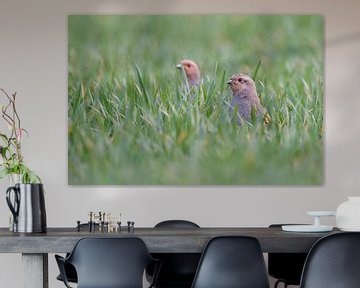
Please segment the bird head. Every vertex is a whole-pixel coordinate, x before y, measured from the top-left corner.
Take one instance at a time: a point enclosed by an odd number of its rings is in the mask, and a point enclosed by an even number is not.
[[[200,74],[200,70],[198,66],[194,61],[186,59],[183,60],[182,59],[178,65],[176,65],[176,68],[180,69],[184,69],[188,82],[190,86],[196,86],[200,84],[201,77]]]
[[[226,83],[231,86],[230,87],[234,95],[241,94],[239,93],[246,92],[252,92],[256,93],[256,87],[254,81],[248,75],[240,73],[241,74],[236,74],[232,76],[230,80]]]

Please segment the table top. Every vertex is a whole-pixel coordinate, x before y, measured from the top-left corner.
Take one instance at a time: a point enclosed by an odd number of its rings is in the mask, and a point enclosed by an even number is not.
[[[120,232],[105,233],[100,231],[94,232],[84,231],[78,232],[76,228],[48,228],[48,233],[29,233],[25,234],[9,232],[7,228],[0,228],[0,253],[61,253],[70,252],[79,239],[85,237],[139,237],[145,242],[150,252],[155,253],[201,253],[209,239],[216,236],[231,235],[251,236],[258,239],[262,248],[263,252],[292,252],[297,253],[304,252],[308,252],[314,243],[322,237],[331,234],[340,232],[335,229],[331,232],[325,233],[305,233],[283,232],[280,227],[267,228],[263,227],[254,228],[232,227],[224,228],[135,228],[133,232],[128,232],[126,227]]]

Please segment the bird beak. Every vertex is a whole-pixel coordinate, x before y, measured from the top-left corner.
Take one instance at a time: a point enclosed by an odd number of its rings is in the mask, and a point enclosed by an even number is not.
[[[232,80],[230,80],[226,82],[229,86],[232,82]]]
[[[182,67],[182,65],[181,64],[177,64],[176,67],[177,69],[181,69]]]

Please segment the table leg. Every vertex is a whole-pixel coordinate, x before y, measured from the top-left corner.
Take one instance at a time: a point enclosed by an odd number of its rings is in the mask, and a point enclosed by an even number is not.
[[[22,262],[23,284],[23,288],[48,288],[48,254],[38,254],[22,253]]]

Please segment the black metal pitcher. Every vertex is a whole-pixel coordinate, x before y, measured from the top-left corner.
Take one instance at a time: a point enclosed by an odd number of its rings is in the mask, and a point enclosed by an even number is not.
[[[41,184],[15,184],[15,186],[9,187],[6,192],[6,200],[14,219],[13,224],[13,232],[32,233],[42,233],[47,232],[46,217],[45,203],[43,185]],[[15,194],[11,197],[12,192]]]

